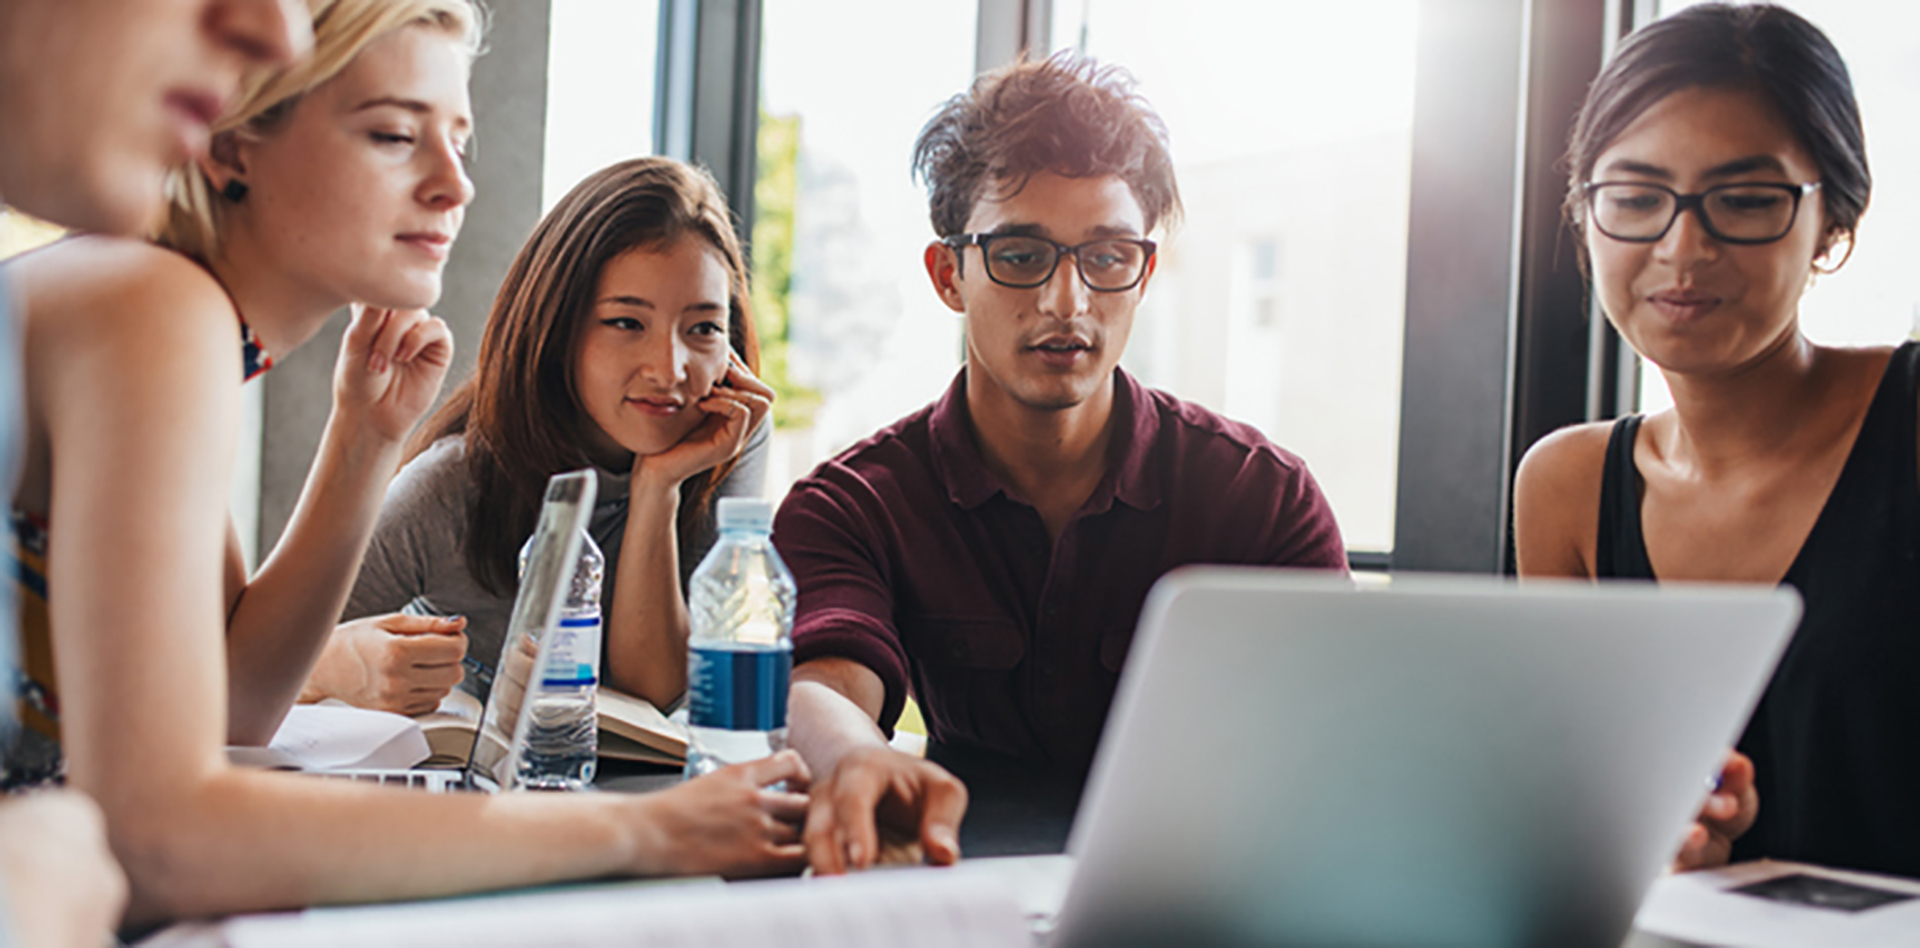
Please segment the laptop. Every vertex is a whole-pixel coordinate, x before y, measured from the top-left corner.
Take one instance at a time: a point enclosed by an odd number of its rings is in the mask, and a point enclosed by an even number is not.
[[[1049,942],[1054,945],[1618,946],[1706,794],[1798,621],[1800,600],[1791,589],[1394,576],[1389,587],[1362,590],[1343,578],[1258,568],[1205,567],[1179,570],[1160,580],[1148,598],[1068,847],[1076,866]]]
[[[598,481],[589,469],[553,475],[550,479],[500,655],[491,667],[496,669],[467,767],[457,770],[353,770],[311,772],[321,776],[411,787],[436,792],[471,790],[491,793],[518,787],[520,759],[530,739],[532,702],[524,701],[529,682],[540,682],[533,670],[545,667],[551,637],[542,633],[554,627],[576,568],[585,528],[594,505]]]

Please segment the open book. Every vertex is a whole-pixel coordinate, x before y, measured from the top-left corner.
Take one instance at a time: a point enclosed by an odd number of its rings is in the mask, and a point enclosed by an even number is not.
[[[677,766],[685,762],[688,736],[684,727],[668,719],[650,702],[602,687],[595,696],[599,722],[599,752],[601,757]],[[414,718],[423,730],[431,750],[426,766],[463,766],[467,761],[483,714],[480,700],[457,688],[442,701],[436,710]]]
[[[425,734],[431,753],[424,766],[459,768],[467,764],[484,711],[481,700],[458,687],[443,698],[435,711],[413,717]]]
[[[684,726],[669,719],[648,701],[602,687],[596,695],[599,729],[599,752],[602,757],[677,766],[685,763],[688,747],[688,734]]]

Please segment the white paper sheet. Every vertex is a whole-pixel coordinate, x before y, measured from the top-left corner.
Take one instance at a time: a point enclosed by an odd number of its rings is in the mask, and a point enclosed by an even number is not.
[[[267,748],[227,748],[231,761],[245,766],[288,767],[309,770],[355,768],[406,769],[427,759],[431,751],[419,725],[410,718],[398,714],[362,709],[331,701],[313,705],[297,705],[292,708]]]
[[[1789,862],[1756,861],[1715,870],[1667,876],[1656,883],[1636,918],[1636,929],[1684,941],[1741,948],[1883,948],[1920,946],[1920,881],[1842,871]],[[1769,900],[1730,890],[1798,873],[1917,897],[1853,912]]]
[[[719,884],[686,883],[627,883],[472,898],[237,917],[221,923],[177,926],[142,943],[143,948],[196,946],[234,948],[294,948],[351,945],[373,948],[449,944],[470,948],[518,948],[541,945],[653,948],[762,948],[769,945],[818,948],[1025,948],[1032,943],[1015,894],[994,877],[935,869],[911,869],[844,877]]]

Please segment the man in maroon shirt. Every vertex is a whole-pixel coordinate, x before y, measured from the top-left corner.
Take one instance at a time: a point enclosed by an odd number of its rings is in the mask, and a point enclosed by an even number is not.
[[[941,301],[966,318],[966,364],[944,397],[830,460],[794,487],[775,521],[775,541],[799,581],[789,736],[816,776],[805,838],[817,872],[865,868],[880,856],[884,840],[919,845],[930,862],[953,862],[969,792],[1077,801],[1148,589],[1161,574],[1186,563],[1237,563],[1346,569],[1342,543],[1329,507],[1302,462],[1250,428],[1141,385],[1118,367],[1138,304],[1156,266],[1149,232],[1178,213],[1177,192],[1162,125],[1122,72],[1058,56],[986,74],[925,126],[916,148],[915,169],[929,185],[936,240],[925,249],[924,263]],[[929,722],[929,760],[894,751],[885,741],[911,691]]]

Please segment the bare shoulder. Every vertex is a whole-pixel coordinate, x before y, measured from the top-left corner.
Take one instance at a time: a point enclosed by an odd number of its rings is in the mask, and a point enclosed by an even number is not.
[[[170,429],[197,423],[203,413],[219,418],[228,395],[237,403],[240,366],[238,318],[224,290],[206,270],[182,256],[142,241],[90,236],[66,240],[16,259],[7,265],[8,280],[19,288],[25,325],[28,408],[33,430],[99,424],[109,417],[125,428],[157,423]]]
[[[1570,426],[1555,431],[1534,444],[1526,453],[1520,465],[1517,484],[1531,482],[1534,487],[1550,488],[1571,484],[1577,487],[1589,482],[1597,488],[1601,475],[1601,469],[1614,424],[1611,420]]]
[[[151,346],[209,331],[232,335],[237,317],[229,297],[209,272],[184,256],[141,240],[88,236],[66,240],[9,262],[8,275],[21,291],[30,339],[63,346],[91,340],[107,346],[118,342],[156,356]]]
[[[1609,421],[1566,427],[1540,440],[1528,450],[1519,467],[1514,487],[1515,545],[1521,574],[1590,576],[1598,525],[1598,510],[1606,451],[1614,424]]]

